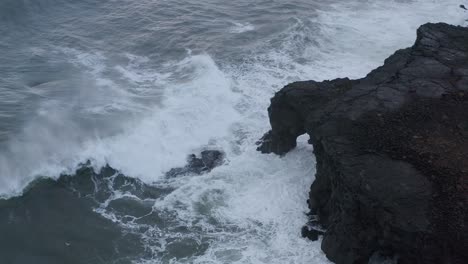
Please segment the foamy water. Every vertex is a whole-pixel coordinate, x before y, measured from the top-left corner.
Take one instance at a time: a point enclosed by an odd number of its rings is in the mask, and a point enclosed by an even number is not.
[[[266,110],[273,93],[289,82],[309,79],[322,80],[340,77],[361,78],[396,50],[413,44],[416,30],[423,23],[440,21],[461,25],[466,15],[458,6],[458,1],[413,1],[343,1],[317,5],[313,16],[291,15],[285,28],[272,37],[252,44],[239,53],[239,58],[225,60],[219,55],[185,49],[177,58],[158,62],[158,56],[143,56],[125,52],[120,61],[110,57],[111,52],[86,52],[68,48],[56,48],[55,53],[68,57],[72,64],[84,72],[73,84],[80,90],[63,89],[59,80],[42,84],[41,94],[32,89],[25,95],[38,97],[34,118],[26,121],[0,152],[0,192],[2,196],[20,195],[24,187],[38,176],[57,177],[63,172],[72,173],[80,163],[90,160],[96,169],[107,164],[128,176],[137,178],[147,184],[169,186],[175,190],[160,199],[143,201],[152,204],[153,211],[170,212],[175,223],[188,228],[189,232],[178,232],[155,225],[126,220],[107,209],[109,201],[132,196],[119,189],[95,211],[130,230],[145,229],[141,233],[154,257],[140,259],[138,263],[328,263],[320,248],[320,243],[300,238],[300,229],[307,220],[305,215],[307,194],[315,171],[314,157],[305,137],[301,138],[298,147],[286,156],[262,155],[255,150],[255,143],[269,128]],[[207,148],[221,150],[227,154],[225,163],[208,174],[196,177],[164,178],[164,173],[172,168],[185,165],[187,154],[195,153]],[[180,258],[160,257],[174,239],[207,246],[202,253]],[[226,23],[226,32],[248,39],[269,25],[256,21],[243,21]]]

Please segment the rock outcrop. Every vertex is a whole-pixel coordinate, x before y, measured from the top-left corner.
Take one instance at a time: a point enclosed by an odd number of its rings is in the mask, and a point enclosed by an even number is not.
[[[216,150],[205,150],[200,153],[199,158],[194,154],[189,155],[187,158],[187,165],[183,167],[174,168],[166,172],[166,177],[171,178],[186,175],[199,175],[210,172],[214,168],[222,164],[224,160],[224,153],[220,151]]]
[[[444,24],[426,24],[418,29],[416,42],[413,47],[398,51],[386,60],[384,64],[360,80],[338,79],[324,82],[306,81],[289,84],[275,95],[268,110],[272,129],[262,139],[259,150],[266,153],[284,154],[295,147],[298,135],[308,133],[317,161],[316,179],[311,188],[308,203],[312,215],[324,229],[322,248],[329,259],[338,264],[365,263],[375,253],[397,256],[399,263],[450,263],[455,264],[468,263],[468,29]],[[304,236],[314,238],[313,229],[307,228],[302,231]]]

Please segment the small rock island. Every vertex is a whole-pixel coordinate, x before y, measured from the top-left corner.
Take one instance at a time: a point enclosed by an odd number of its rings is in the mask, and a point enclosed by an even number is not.
[[[311,216],[321,228],[307,230],[305,236],[313,238],[323,233],[322,249],[330,260],[338,264],[366,263],[374,253],[397,257],[400,264],[457,264],[468,263],[468,28],[439,23],[422,25],[417,32],[417,39],[413,47],[400,50],[385,60],[384,65],[374,70],[364,78],[356,80],[340,79],[320,82],[310,81],[296,82],[288,85],[275,94],[268,109],[272,129],[262,139],[258,149],[264,153],[285,154],[296,146],[296,137],[308,133],[317,161],[316,178],[310,189],[308,204]]]

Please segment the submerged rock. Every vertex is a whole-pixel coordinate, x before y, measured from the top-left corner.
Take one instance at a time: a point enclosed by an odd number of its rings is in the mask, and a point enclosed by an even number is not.
[[[268,110],[272,129],[263,137],[259,150],[265,153],[284,154],[296,146],[296,138],[305,133],[309,134],[317,161],[316,179],[310,189],[309,208],[317,215],[319,224],[325,228],[322,247],[328,258],[338,264],[367,263],[370,257],[378,252],[399,257],[399,263],[417,264],[422,263],[468,263],[468,38],[468,29],[444,24],[427,24],[418,29],[417,40],[413,47],[398,51],[386,60],[385,64],[359,80],[339,79],[321,82],[308,81],[289,84],[275,95]],[[314,238],[318,234],[303,228],[303,236]]]
[[[205,150],[200,153],[200,157],[198,157],[194,154],[189,155],[187,159],[187,165],[183,167],[179,168],[174,168],[166,173],[166,177],[170,178],[190,174],[194,174],[198,175],[209,172],[214,168],[222,164],[223,160],[224,160],[224,156],[223,152],[216,150]]]

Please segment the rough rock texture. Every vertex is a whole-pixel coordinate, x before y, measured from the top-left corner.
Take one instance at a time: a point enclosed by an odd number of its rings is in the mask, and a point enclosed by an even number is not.
[[[296,147],[296,137],[308,132],[317,160],[316,180],[311,187],[308,203],[312,213],[325,230],[322,247],[329,259],[339,264],[366,263],[372,254],[377,253],[399,256],[399,263],[417,264],[422,263],[468,263],[468,29],[444,24],[427,24],[418,29],[416,44],[411,48],[400,50],[386,60],[385,64],[359,80],[339,79],[321,82],[308,81],[289,84],[275,95],[268,110],[272,129],[262,139],[259,150],[265,153],[283,154]],[[303,229],[303,236],[314,238],[313,229]]]
[[[201,175],[201,174],[209,172],[214,168],[222,164],[224,159],[224,153],[220,151],[216,150],[205,150],[200,153],[200,157],[198,157],[194,154],[189,155],[187,158],[187,165],[183,167],[177,168],[172,169],[166,173],[166,177],[170,178],[190,174]]]

